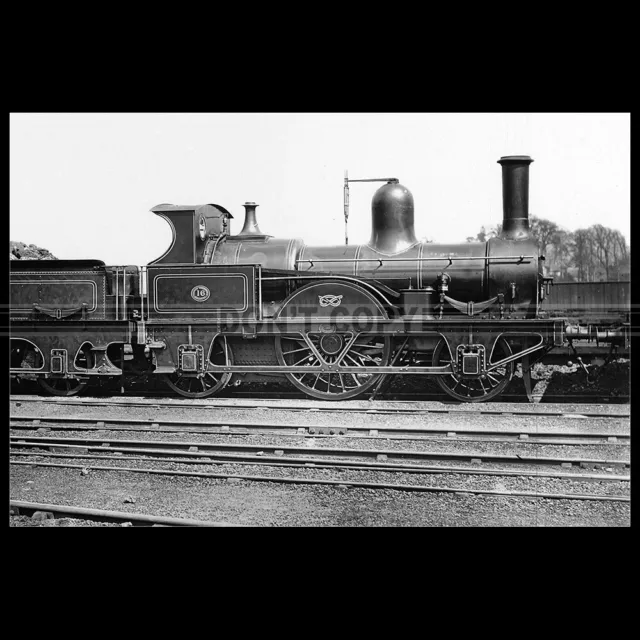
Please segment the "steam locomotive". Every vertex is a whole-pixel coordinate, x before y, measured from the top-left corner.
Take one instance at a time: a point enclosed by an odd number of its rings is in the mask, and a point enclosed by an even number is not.
[[[531,392],[530,364],[567,338],[566,318],[547,318],[540,308],[552,280],[543,275],[542,257],[529,231],[528,196],[530,156],[501,157],[504,217],[501,235],[484,242],[441,244],[419,242],[414,233],[414,196],[395,178],[385,178],[372,198],[372,231],[368,244],[313,247],[296,238],[280,239],[260,232],[255,203],[247,202],[243,229],[236,235],[231,234],[232,213],[216,203],[193,206],[162,204],[150,210],[170,223],[173,241],[164,255],[145,266],[107,266],[100,260],[11,261],[11,376],[37,380],[48,393],[73,396],[95,381],[118,381],[133,376],[147,380],[160,376],[174,392],[190,398],[204,398],[243,381],[285,377],[297,388],[313,398],[340,400],[376,392],[390,375],[431,375],[448,395],[460,401],[477,402],[496,398],[509,385],[516,363],[521,361],[526,389]],[[606,339],[613,341],[623,339],[615,330]],[[349,181],[345,178],[346,205]]]

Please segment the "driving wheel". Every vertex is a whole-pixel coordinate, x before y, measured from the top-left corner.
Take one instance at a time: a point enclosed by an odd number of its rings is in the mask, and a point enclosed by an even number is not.
[[[276,336],[276,352],[279,363],[284,366],[300,367],[300,373],[289,373],[285,374],[293,385],[311,397],[328,400],[342,400],[357,397],[373,387],[383,374],[322,372],[315,371],[321,364],[313,350],[302,336]],[[388,366],[391,350],[391,341],[390,337],[359,334],[353,342],[354,333],[338,333],[316,334],[309,333],[308,338],[325,361],[330,364],[339,362],[343,367]],[[348,350],[342,354],[348,344]]]

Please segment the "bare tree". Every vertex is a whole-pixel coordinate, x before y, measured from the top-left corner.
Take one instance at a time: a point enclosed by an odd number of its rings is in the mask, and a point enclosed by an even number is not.
[[[475,242],[485,242],[489,237],[486,230],[484,226],[482,226],[479,233],[475,236],[470,236],[466,238],[466,243]]]
[[[560,277],[564,279],[574,278],[569,271],[577,267],[577,280],[582,281],[594,281],[604,279],[621,278],[623,273],[628,273],[630,261],[630,250],[623,235],[620,231],[606,227],[600,224],[570,232],[552,221],[531,215],[530,220],[531,235],[536,239],[540,253],[546,256],[546,268],[553,272],[560,271]],[[489,228],[482,226],[478,235],[466,237],[466,242],[484,242],[493,237],[500,236],[502,231],[502,223]]]
[[[590,227],[592,234],[595,252],[599,267],[604,270],[606,280],[609,280],[610,258],[610,248],[611,230],[600,224],[597,224]]]
[[[574,242],[575,246],[574,255],[574,264],[578,267],[579,281],[594,281],[597,267],[597,257],[595,247],[595,240],[592,228],[587,229],[578,229],[574,234]]]
[[[565,280],[569,279],[569,268],[573,265],[575,250],[575,241],[572,233],[563,229],[559,229],[552,237],[550,242],[547,246],[547,252],[546,259],[548,268],[554,272],[559,271],[561,279]]]
[[[611,254],[612,267],[615,274],[616,280],[620,280],[622,272],[628,270],[629,264],[629,249],[626,243],[626,240],[620,231],[611,229],[609,239]]]
[[[530,218],[530,229],[533,236],[537,239],[539,248],[542,253],[546,253],[547,246],[553,243],[554,236],[560,231],[559,225],[549,220],[531,215]]]

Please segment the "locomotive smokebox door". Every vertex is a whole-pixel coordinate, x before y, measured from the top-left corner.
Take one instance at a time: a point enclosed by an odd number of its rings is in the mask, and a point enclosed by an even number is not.
[[[482,345],[459,345],[457,348],[457,355],[458,367],[462,374],[471,376],[481,374],[485,368],[485,347]]]

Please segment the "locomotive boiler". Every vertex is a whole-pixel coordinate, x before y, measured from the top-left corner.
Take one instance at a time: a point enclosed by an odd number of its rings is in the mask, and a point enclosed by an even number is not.
[[[21,342],[19,355],[12,354],[12,374],[34,375],[55,393],[74,393],[92,380],[135,374],[150,377],[162,376],[173,390],[187,397],[205,397],[246,380],[283,376],[309,396],[327,399],[345,399],[376,392],[390,375],[433,375],[444,392],[459,400],[475,402],[492,399],[505,390],[519,361],[529,395],[531,361],[564,342],[565,319],[544,317],[539,308],[551,279],[543,277],[540,255],[529,228],[528,199],[530,156],[507,156],[500,159],[503,190],[503,222],[501,235],[484,242],[441,244],[419,242],[414,233],[414,196],[396,178],[383,179],[371,202],[371,237],[365,245],[311,246],[299,238],[276,238],[261,231],[254,202],[245,202],[245,220],[240,233],[232,234],[233,215],[221,205],[158,205],[151,210],[170,224],[173,241],[163,256],[143,267],[108,267],[98,261],[90,265],[68,260],[56,270],[49,260],[46,269],[17,270],[11,287],[17,303],[11,324]],[[39,295],[37,308],[31,308],[26,291]]]
[[[265,269],[323,276],[341,275],[375,282],[397,291],[423,291],[426,295],[411,294],[407,297],[411,302],[422,299],[427,306],[432,300],[431,289],[447,292],[449,305],[456,306],[452,302],[482,304],[502,293],[506,294],[511,318],[532,318],[536,316],[540,297],[544,296],[538,285],[544,283],[536,241],[531,238],[529,227],[528,200],[529,165],[533,160],[527,156],[502,157],[504,218],[501,236],[488,241],[457,244],[422,243],[416,239],[414,227],[414,202],[411,192],[392,177],[374,193],[372,204],[372,228],[370,242],[360,245],[312,246],[298,238],[278,239],[261,232],[256,219],[256,204],[247,201],[244,227],[236,236],[230,233],[230,213],[218,205],[204,205],[209,209],[160,205],[151,210],[170,221],[174,235],[173,249],[153,263],[160,264],[191,262],[220,265],[259,264]],[[176,244],[176,238],[195,238],[194,245]],[[289,289],[284,285],[272,289],[281,297]],[[192,220],[185,220],[185,212]],[[448,305],[445,314],[452,311]]]

